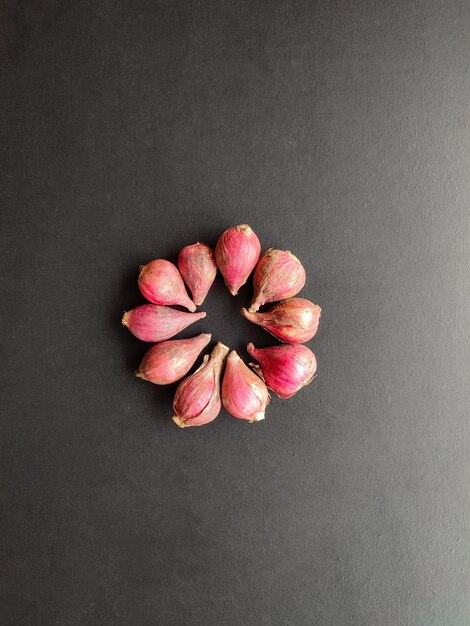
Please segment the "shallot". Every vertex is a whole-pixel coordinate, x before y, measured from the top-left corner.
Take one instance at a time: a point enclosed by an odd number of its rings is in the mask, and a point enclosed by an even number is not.
[[[215,248],[215,256],[217,265],[231,294],[236,296],[241,286],[245,284],[249,276],[255,267],[260,255],[261,249],[261,245],[259,239],[250,226],[243,224],[226,230],[220,237]]]
[[[159,259],[149,262],[147,265],[141,266],[138,282],[141,293],[147,300],[154,304],[161,305],[179,305],[183,306],[192,312],[196,311],[196,306],[187,294],[182,277],[175,265],[168,261],[163,259]]]
[[[227,358],[226,367],[222,384],[222,401],[223,405],[228,412],[235,417],[247,420],[251,422],[259,421],[265,418],[265,409],[270,399],[269,392],[263,380],[249,369],[235,351],[232,351]]]
[[[157,342],[169,339],[190,325],[199,320],[206,317],[206,312],[189,313],[177,310],[166,306],[149,304],[142,305],[124,313],[122,320],[122,324],[128,328],[132,334],[142,341],[149,342]]]
[[[216,276],[217,270],[213,251],[207,244],[198,243],[184,247],[180,252],[178,258],[178,268],[184,280],[190,289],[194,303],[199,306],[203,303]]]
[[[286,342],[303,343],[311,339],[316,333],[318,328],[321,312],[321,308],[308,300],[301,298],[291,298],[280,302],[266,312],[260,313],[251,312],[244,308],[241,311],[245,318],[261,326],[267,331],[282,341]]]
[[[182,380],[176,390],[173,405],[174,412],[173,421],[180,427],[199,426],[209,423],[217,417],[221,409],[220,380],[225,359],[229,351],[228,347],[219,342],[214,348],[210,356],[206,355],[201,366],[191,375]]]
[[[144,356],[139,368],[136,372],[136,376],[143,379],[158,385],[165,385],[173,383],[179,380],[186,375],[193,365],[203,348],[207,346],[211,339],[211,334],[204,333],[189,339],[171,340],[156,344],[150,348]]]
[[[280,397],[284,399],[290,398],[301,388],[311,382],[317,369],[317,365],[314,353],[307,346],[296,344],[288,344],[256,349],[253,343],[248,343],[247,350],[261,365],[250,364],[256,372],[261,376],[267,385],[271,389]]]
[[[305,285],[306,276],[305,271],[302,265],[295,255],[288,251],[284,251],[271,248],[261,257],[256,267],[253,278],[254,288],[254,297],[249,308],[249,312],[256,312],[263,304],[289,298],[296,295]]]

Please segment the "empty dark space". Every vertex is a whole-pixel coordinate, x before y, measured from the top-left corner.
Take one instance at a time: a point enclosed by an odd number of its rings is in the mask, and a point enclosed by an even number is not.
[[[115,1],[7,1],[0,10],[0,31],[1,419],[0,624],[6,626],[467,626],[470,622],[470,389],[469,385],[470,193],[470,6],[467,0],[393,1]],[[265,250],[271,246],[294,251],[307,269],[307,283],[301,294],[323,307],[320,330],[309,344],[319,360],[318,378],[287,402],[273,396],[265,421],[251,425],[223,413],[209,426],[180,430],[171,421],[174,386],[158,388],[132,375],[147,348],[119,323],[123,311],[144,302],[137,288],[138,265],[159,257],[174,261],[181,247],[200,240],[213,246],[224,229],[244,222],[254,227]],[[233,299],[219,276],[205,304],[207,316],[181,336],[210,332],[246,357],[246,342],[272,346],[275,339],[243,318],[238,310],[251,299],[251,283]]]

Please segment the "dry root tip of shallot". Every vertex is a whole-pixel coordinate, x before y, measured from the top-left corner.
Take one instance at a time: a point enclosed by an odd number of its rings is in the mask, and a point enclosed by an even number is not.
[[[184,428],[188,426],[188,424],[181,419],[178,415],[173,415],[172,419],[177,426],[181,428]]]

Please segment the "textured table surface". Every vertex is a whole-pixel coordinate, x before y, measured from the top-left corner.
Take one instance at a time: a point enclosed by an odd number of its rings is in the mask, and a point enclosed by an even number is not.
[[[393,1],[76,1],[7,1],[0,10],[1,348],[1,625],[8,626],[469,626],[470,585],[469,200],[470,5],[467,0]],[[224,413],[208,428],[179,430],[171,421],[172,388],[157,388],[132,376],[146,348],[120,325],[121,312],[142,302],[135,283],[139,264],[160,256],[174,261],[180,247],[199,240],[213,245],[224,228],[247,221],[257,231],[264,249],[273,246],[293,250],[305,264],[309,281],[302,293],[324,308],[320,331],[310,344],[319,361],[318,379],[288,402],[273,398],[264,423],[245,424]],[[203,308],[209,315],[182,336],[208,331],[244,355],[246,341],[268,346],[273,340],[238,314],[252,294],[249,286],[233,299],[218,279]]]

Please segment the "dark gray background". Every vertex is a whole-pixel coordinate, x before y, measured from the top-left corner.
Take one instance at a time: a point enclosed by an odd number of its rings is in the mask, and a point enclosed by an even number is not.
[[[468,1],[162,1],[15,1],[3,5],[0,25],[2,126],[1,159],[2,294],[1,379],[2,546],[0,623],[4,626],[148,625],[255,626],[467,626],[470,622],[470,446],[468,369],[469,355],[469,198],[470,6]],[[303,293],[324,308],[320,332],[310,344],[319,358],[319,378],[288,402],[273,398],[265,423],[252,426],[222,414],[211,426],[179,431],[170,420],[173,388],[157,388],[134,378],[133,372],[146,348],[120,325],[122,310],[143,302],[136,287],[137,265],[156,257],[175,259],[180,247],[198,240],[213,244],[225,227],[250,222],[265,247],[276,246],[294,251],[304,262],[309,279]],[[250,298],[250,287],[232,300],[219,279],[206,303],[208,318],[184,333],[208,332],[241,350],[248,339],[267,346],[272,339],[237,313]]]

